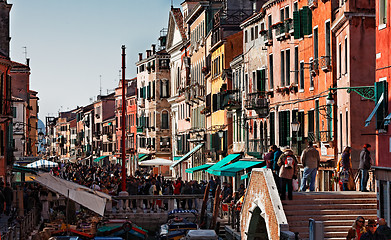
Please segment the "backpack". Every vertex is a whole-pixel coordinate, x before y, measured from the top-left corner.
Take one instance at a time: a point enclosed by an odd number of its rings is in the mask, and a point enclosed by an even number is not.
[[[288,169],[294,168],[293,167],[294,161],[293,157],[289,156],[287,156],[286,160],[285,158],[285,163],[284,167]]]

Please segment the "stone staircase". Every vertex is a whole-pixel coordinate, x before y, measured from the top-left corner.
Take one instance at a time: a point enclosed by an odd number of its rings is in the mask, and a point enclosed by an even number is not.
[[[346,239],[347,232],[354,222],[357,216],[362,216],[366,219],[377,219],[377,203],[376,194],[372,192],[368,193],[364,193],[353,191],[348,191],[344,192],[298,192],[293,194],[293,200],[287,200],[283,201],[283,206],[288,222],[290,231],[299,233],[299,239],[309,239],[309,217],[317,221],[323,221],[324,225],[324,238],[328,240],[339,240]]]

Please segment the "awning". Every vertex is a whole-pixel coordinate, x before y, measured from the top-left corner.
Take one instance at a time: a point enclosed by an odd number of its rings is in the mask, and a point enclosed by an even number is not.
[[[106,203],[107,200],[111,200],[111,196],[101,192],[90,189],[86,187],[54,176],[49,173],[43,173],[36,176],[34,180],[47,188],[60,194],[91,210],[103,216],[104,214]]]
[[[242,155],[240,154],[231,154],[227,156],[220,161],[218,162],[207,170],[208,173],[213,174],[214,174],[214,171],[219,170],[220,170],[220,168],[224,166],[232,161],[233,161],[237,159]]]
[[[191,168],[189,168],[184,171],[187,173],[193,173],[199,171],[205,170],[211,167],[212,166],[214,165],[209,164],[205,164],[203,165],[198,166]]]
[[[12,171],[15,172],[21,172],[26,173],[37,174],[37,171],[33,169],[17,165],[13,165],[12,167]]]
[[[37,161],[36,161],[32,163],[26,165],[26,167],[31,168],[51,168],[58,167],[58,163],[49,161],[47,160],[42,159]]]
[[[101,160],[109,156],[102,156],[100,157],[99,157],[93,160],[93,162],[97,163]]]
[[[173,163],[173,161],[161,158],[155,158],[155,159],[143,161],[139,163],[139,166],[171,166]]]
[[[146,159],[146,157],[147,159],[149,155],[147,154],[138,154],[138,161],[142,161]]]
[[[370,124],[370,122],[373,117],[381,104],[384,98],[384,94],[383,92],[377,103],[371,114],[369,116],[365,122],[365,127],[369,126]]]
[[[199,144],[190,151],[179,160],[174,163],[170,168],[172,169],[173,168],[183,161],[189,158],[197,151],[202,147],[204,143],[200,143],[202,144]]]
[[[391,112],[384,120],[384,124],[385,126],[390,125],[391,121]]]
[[[246,179],[250,177],[250,173],[246,173],[246,174],[241,175],[241,180],[242,180]]]
[[[261,164],[265,164],[265,162],[263,161],[238,161],[233,163],[220,168],[220,169],[214,171],[213,175],[224,176],[228,176],[235,177],[237,172],[241,171],[248,168]]]

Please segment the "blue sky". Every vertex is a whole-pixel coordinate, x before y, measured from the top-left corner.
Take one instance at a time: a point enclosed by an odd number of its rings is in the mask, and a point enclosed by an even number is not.
[[[152,43],[156,43],[160,30],[168,26],[168,17],[171,0],[69,0],[65,1],[57,0],[8,0],[13,6],[11,12],[11,59],[25,64],[24,47],[27,47],[27,57],[31,59],[30,65],[31,69],[30,88],[38,92],[40,109],[39,118],[44,120],[46,116],[57,116],[58,111],[64,111],[72,109],[78,106],[84,106],[90,103],[90,98],[96,98],[100,90],[100,74],[102,85],[102,94],[106,94],[108,89],[114,89],[118,83],[121,64],[121,45],[126,45],[127,63],[126,74],[127,78],[135,77],[136,71],[134,63],[138,60],[138,53],[149,49]],[[173,5],[178,7],[181,1],[175,0]]]

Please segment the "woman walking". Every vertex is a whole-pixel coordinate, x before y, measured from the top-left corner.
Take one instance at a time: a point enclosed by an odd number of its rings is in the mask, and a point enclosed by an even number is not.
[[[347,191],[350,190],[348,186],[349,180],[350,175],[352,174],[351,157],[351,147],[345,147],[344,151],[343,151],[339,165],[339,173],[340,179],[342,183],[343,189],[343,191]]]

